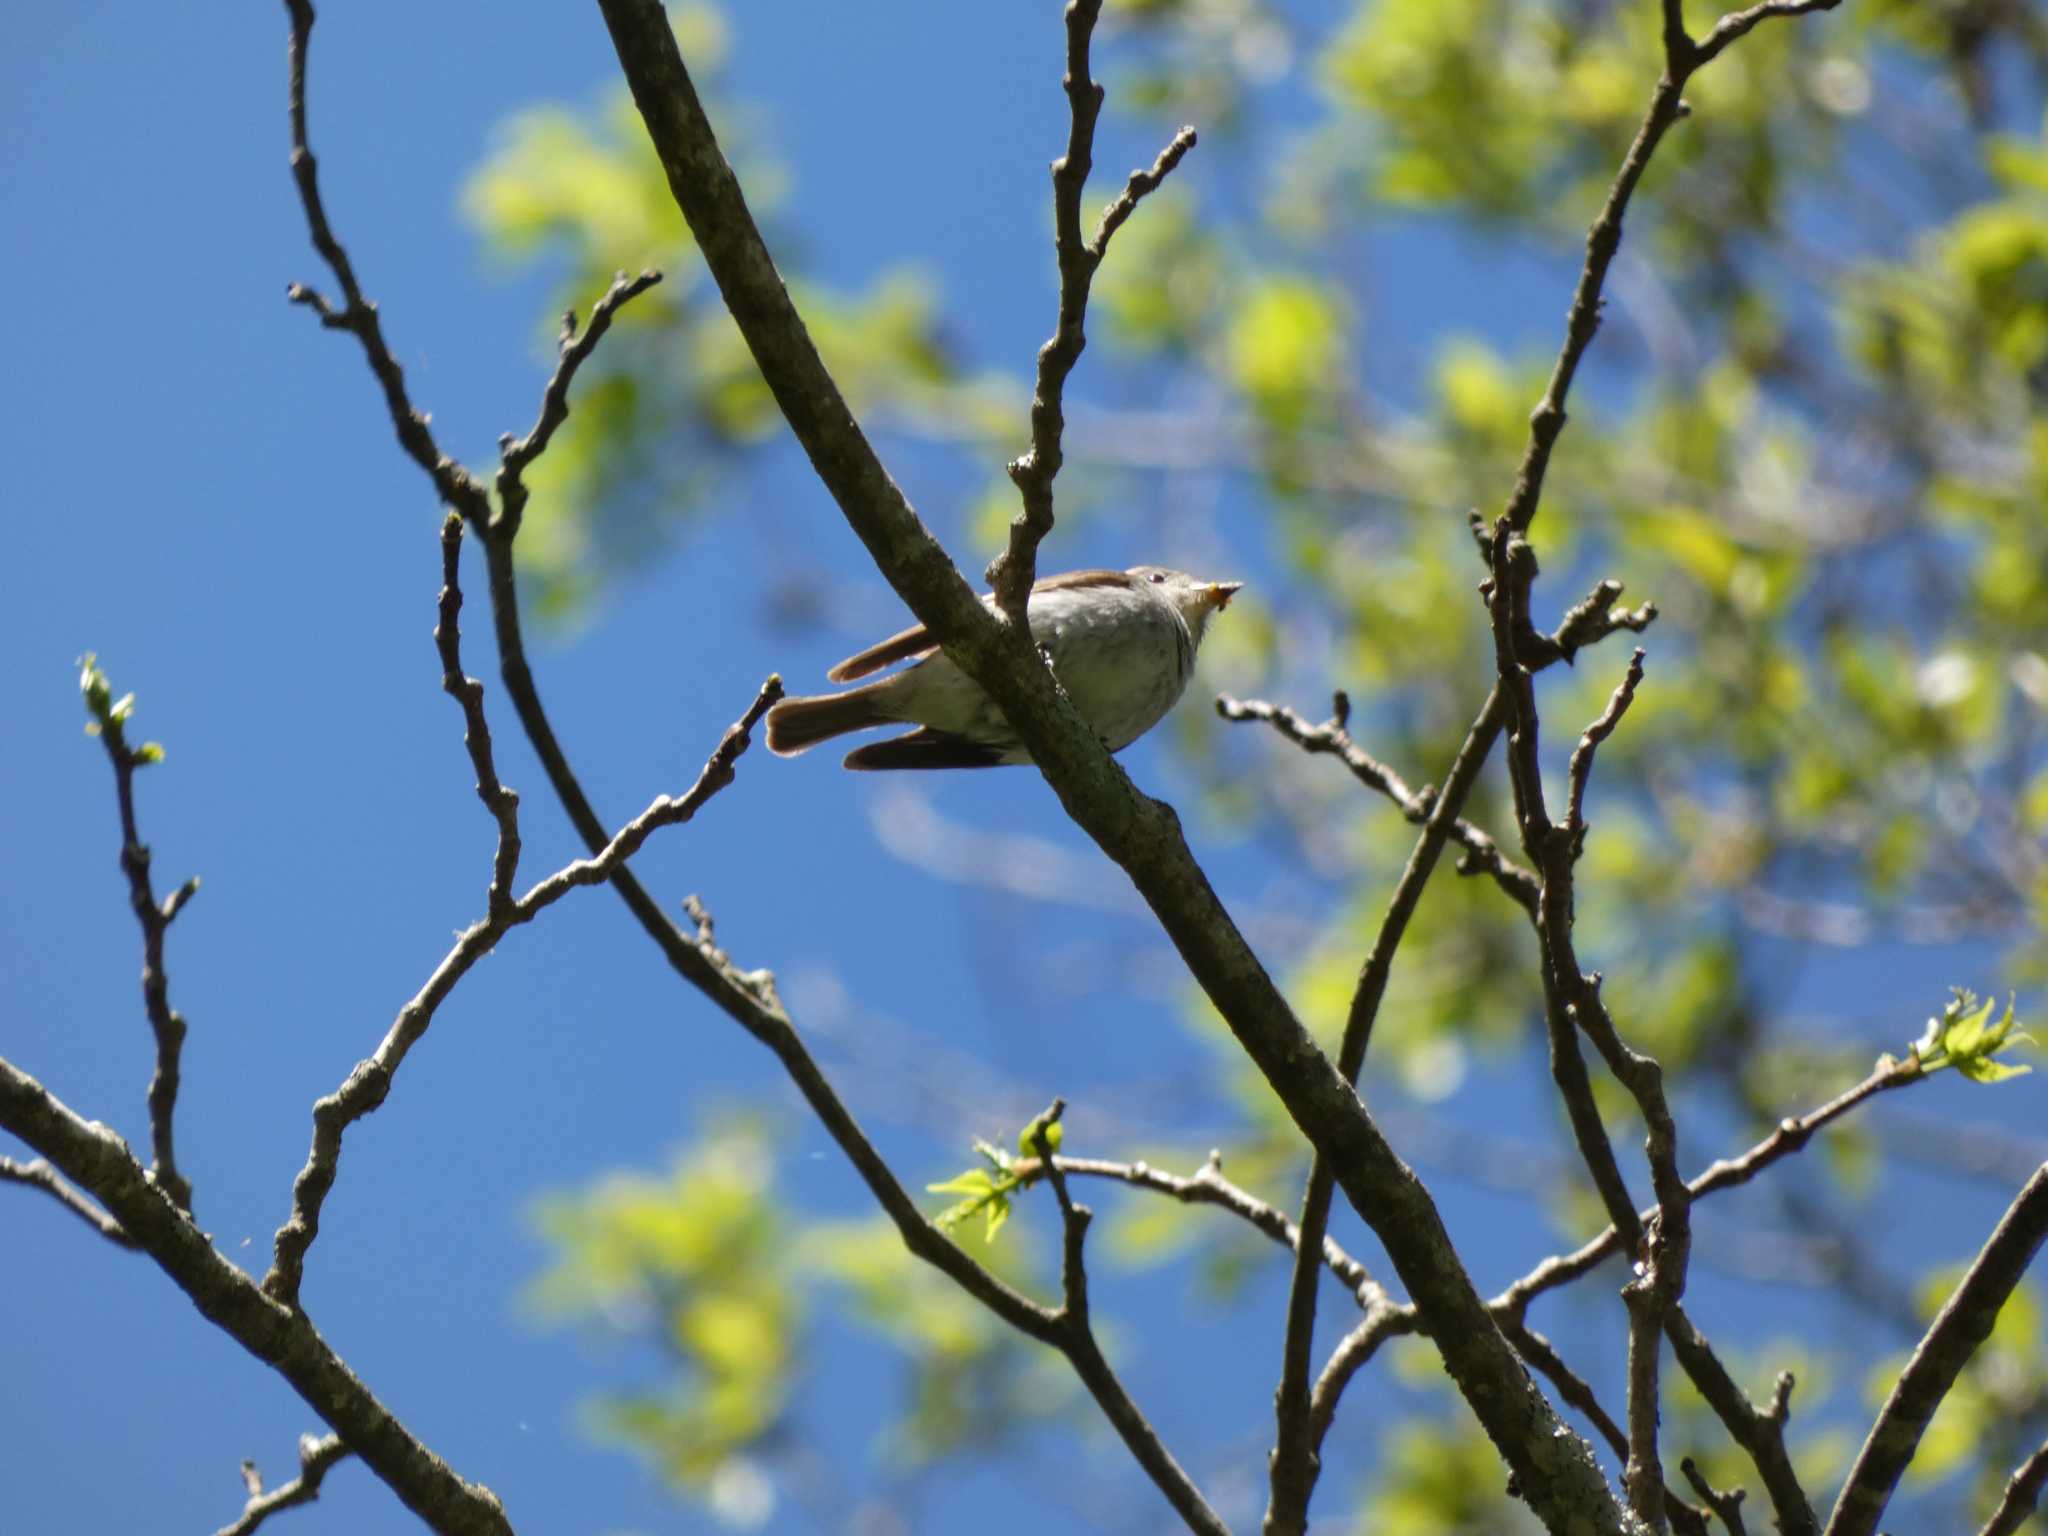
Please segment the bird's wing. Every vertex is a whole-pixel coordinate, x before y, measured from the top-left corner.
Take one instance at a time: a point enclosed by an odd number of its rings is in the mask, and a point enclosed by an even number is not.
[[[1005,756],[1002,748],[970,741],[964,737],[926,727],[895,738],[865,745],[849,753],[842,764],[848,769],[862,770],[975,768],[1001,766]]]
[[[1038,592],[1109,586],[1128,587],[1133,584],[1129,572],[1103,569],[1090,569],[1063,573],[1043,579],[1033,587],[1034,595]]]
[[[936,644],[925,627],[920,625],[905,630],[844,660],[828,672],[828,680],[835,682],[852,682],[903,660],[923,655],[935,649]],[[1033,588],[1034,593],[1106,586],[1130,586],[1131,578],[1127,572],[1103,569],[1089,569],[1059,574],[1040,581]]]
[[[927,653],[936,647],[926,628],[920,625],[905,630],[844,660],[828,672],[828,679],[834,682],[854,681],[902,660]]]

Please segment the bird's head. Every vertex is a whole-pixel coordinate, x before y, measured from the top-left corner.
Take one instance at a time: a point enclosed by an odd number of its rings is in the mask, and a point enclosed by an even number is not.
[[[1242,586],[1241,582],[1215,582],[1196,577],[1181,571],[1155,566],[1140,566],[1130,570],[1129,574],[1134,581],[1154,587],[1174,605],[1187,625],[1191,636],[1199,644],[1209,617],[1225,608]]]

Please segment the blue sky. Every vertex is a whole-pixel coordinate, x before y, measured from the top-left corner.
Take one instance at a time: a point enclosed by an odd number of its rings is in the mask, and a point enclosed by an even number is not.
[[[14,876],[0,887],[0,1052],[139,1146],[150,1054],[105,758],[83,734],[73,660],[93,649],[169,761],[141,778],[141,812],[161,888],[197,872],[206,886],[171,934],[171,996],[190,1021],[179,1142],[201,1221],[227,1254],[260,1271],[308,1142],[310,1102],[343,1080],[481,905],[491,845],[431,647],[439,514],[420,474],[398,454],[358,353],[282,299],[288,281],[320,279],[285,168],[283,8],[57,6],[24,13],[0,62],[0,201],[14,213],[0,247],[13,365],[0,374],[9,553],[0,574],[0,839]],[[578,1428],[577,1404],[634,1366],[573,1333],[538,1328],[518,1299],[544,1258],[528,1220],[534,1197],[618,1166],[655,1166],[723,1106],[783,1107],[790,1188],[806,1208],[863,1214],[864,1196],[821,1136],[803,1124],[765,1054],[670,977],[606,891],[584,891],[512,937],[460,987],[378,1114],[352,1131],[305,1292],[321,1329],[428,1444],[501,1495],[523,1530],[691,1531],[710,1523]],[[1167,985],[1090,999],[1052,991],[1018,955],[1153,972],[1164,943],[1032,773],[960,777],[926,791],[947,820],[1047,842],[1093,905],[1050,907],[946,884],[888,855],[875,830],[893,788],[840,775],[827,753],[785,764],[757,752],[702,819],[649,845],[637,867],[666,902],[701,891],[737,960],[776,969],[854,1105],[913,1187],[959,1165],[969,1129],[999,1135],[1058,1090],[1105,1153],[1136,1126],[1193,1134],[1220,1109]],[[822,273],[851,287],[908,258],[938,275],[976,363],[1022,370],[1051,320],[1044,167],[1065,132],[1053,8],[922,3],[862,8],[762,0],[737,19],[731,88],[793,175],[785,217]],[[331,211],[447,448],[478,463],[531,418],[545,369],[534,344],[544,282],[494,270],[459,217],[456,194],[507,113],[541,99],[591,103],[616,75],[595,6],[330,6],[315,37],[311,112]],[[312,1415],[138,1258],[113,1251],[45,1199],[0,1188],[10,1318],[0,1328],[0,1468],[12,1530],[210,1530],[239,1512],[242,1458],[281,1478]],[[616,821],[685,782],[770,669],[803,687],[866,634],[780,632],[753,605],[781,536],[833,554],[878,634],[898,617],[827,500],[784,458],[752,484],[777,499],[770,537],[739,506],[606,601],[575,633],[535,638],[542,688],[596,803]],[[1239,1465],[1264,1431],[1283,1269],[1254,1281],[1252,1314],[1220,1313],[1178,1271],[1103,1278],[1098,1308],[1131,1317],[1133,1389],[1193,1465]],[[1373,357],[1391,375],[1447,326],[1540,342],[1564,308],[1556,263],[1532,257],[1477,293],[1462,246],[1419,234],[1374,247],[1396,313]],[[835,1466],[869,1451],[890,1363],[870,1342],[829,1329],[818,1339],[813,1424]],[[1550,1240],[1529,1199],[1449,1178],[1439,1191],[1485,1285],[1507,1279]],[[1038,1529],[1044,1458],[973,1471],[928,1490],[918,1529]],[[468,669],[488,679],[505,779],[525,793],[528,878],[579,854],[505,711],[475,622]],[[344,1465],[318,1507],[283,1517],[295,1533],[403,1529],[407,1517],[359,1466]],[[1271,895],[1272,870],[1197,824],[1197,843],[1233,906]],[[1543,1084],[1508,1075],[1485,1090],[1493,1124],[1540,1133]],[[1960,1253],[2003,1196],[1957,1184],[1935,1237]],[[904,478],[941,524],[979,482],[913,459]],[[1110,119],[1101,164],[1150,160],[1154,129]],[[1187,789],[1166,748],[1142,742],[1127,759],[1148,788]],[[1113,524],[1051,564],[1138,561]],[[1082,1468],[1135,1487],[1099,1435]],[[1703,1323],[1755,1305],[1704,1283]],[[1162,1514],[1136,1486],[1123,1529],[1155,1529]],[[1175,1332],[1138,1341],[1136,1321],[1165,1315]],[[817,1528],[785,1504],[771,1530]],[[1215,1490],[1244,1519],[1250,1488]],[[1836,985],[1870,965],[1828,961]],[[1255,554],[1225,523],[1224,554]]]

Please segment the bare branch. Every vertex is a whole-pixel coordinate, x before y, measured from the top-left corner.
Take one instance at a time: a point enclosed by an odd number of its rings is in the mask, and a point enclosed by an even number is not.
[[[772,392],[826,487],[906,605],[1003,712],[1073,819],[1130,875],[1219,1013],[1313,1145],[1329,1155],[1342,1187],[1385,1245],[1397,1272],[1427,1319],[1447,1369],[1514,1473],[1524,1498],[1552,1524],[1578,1520],[1597,1533],[1622,1532],[1628,1523],[1588,1446],[1557,1418],[1487,1314],[1425,1189],[1393,1152],[1350,1087],[1314,1043],[1221,903],[1192,855],[1171,808],[1141,795],[1014,631],[980,603],[890,479],[822,363],[787,293],[698,100],[659,0],[600,0],[619,58],[674,195]]]
[[[1127,1163],[1063,1156],[1056,1159],[1061,1171],[1070,1175],[1110,1179],[1169,1196],[1183,1204],[1209,1204],[1233,1213],[1292,1251],[1299,1246],[1299,1230],[1283,1212],[1250,1194],[1221,1175],[1221,1152],[1213,1151],[1195,1176],[1175,1176],[1141,1162]],[[1334,1275],[1365,1302],[1381,1289],[1364,1265],[1327,1235],[1323,1244],[1323,1261]],[[1037,1164],[1022,1162],[1014,1170],[1027,1181],[1036,1175]]]
[[[1776,1378],[1770,1403],[1760,1410],[1740,1388],[1681,1305],[1674,1302],[1665,1313],[1664,1330],[1675,1357],[1735,1442],[1748,1454],[1764,1484],[1781,1536],[1813,1536],[1820,1528],[1787,1451],[1784,1437],[1795,1380],[1790,1372],[1781,1372]]]
[[[2048,1481],[2048,1442],[2044,1444],[2017,1468],[2008,1482],[1998,1506],[1980,1532],[1980,1536],[2016,1536],[2035,1508]]]
[[[1267,1536],[1290,1536],[1306,1529],[1308,1507],[1319,1473],[1319,1455],[1313,1429],[1311,1366],[1322,1245],[1333,1199],[1335,1174],[1326,1155],[1316,1152],[1304,1196],[1284,1334],[1281,1376],[1276,1392],[1276,1440],[1269,1467],[1269,1504],[1263,1527]],[[1354,989],[1339,1050],[1338,1071],[1347,1083],[1357,1082],[1398,949],[1422,894],[1485,761],[1504,715],[1501,690],[1496,686],[1464,740],[1401,875]]]
[[[1691,1457],[1681,1459],[1681,1471],[1701,1499],[1722,1523],[1727,1536],[1748,1536],[1741,1512],[1741,1505],[1745,1497],[1745,1491],[1739,1488],[1726,1492],[1714,1489]]]
[[[1347,726],[1349,700],[1341,691],[1336,694],[1333,717],[1321,725],[1311,725],[1294,710],[1259,700],[1240,700],[1224,694],[1215,701],[1219,717],[1235,722],[1262,721],[1306,752],[1336,756],[1360,782],[1389,799],[1412,824],[1426,824],[1437,797],[1431,786],[1415,792],[1393,769],[1372,756],[1350,736]],[[1467,851],[1456,868],[1461,875],[1490,875],[1505,893],[1533,917],[1540,883],[1533,874],[1504,856],[1492,835],[1460,817],[1451,827],[1450,837]]]
[[[1871,1536],[1928,1423],[1972,1355],[1989,1335],[2003,1306],[2048,1235],[2048,1164],[2043,1165],[2017,1196],[1908,1361],[1851,1468],[1826,1529],[1826,1536]]]
[[[384,338],[377,306],[365,298],[347,253],[330,228],[318,183],[317,163],[309,145],[305,90],[307,53],[315,15],[309,0],[284,0],[291,22],[289,61],[289,111],[292,143],[291,168],[315,249],[329,267],[339,285],[344,303],[338,309],[316,292],[296,283],[287,290],[291,301],[312,308],[327,328],[346,330],[357,337],[385,399],[387,409],[402,447],[432,478],[441,501],[471,521],[483,522],[488,517],[489,501],[485,486],[460,464],[441,452],[432,434],[428,417],[411,404],[402,371]]]
[[[181,1056],[187,1025],[182,1015],[170,1007],[164,956],[165,932],[200,884],[194,876],[160,903],[154,894],[150,848],[141,841],[134,799],[135,770],[162,759],[162,748],[153,743],[131,747],[126,730],[133,703],[133,694],[114,701],[108,679],[90,654],[82,660],[81,689],[92,720],[87,729],[99,737],[113,769],[122,839],[119,861],[129,889],[130,904],[143,937],[141,982],[144,1005],[155,1043],[155,1063],[146,1096],[152,1143],[151,1177],[160,1180],[175,1205],[189,1213],[192,1207],[192,1186],[177,1167],[174,1143],[174,1117],[181,1080]]]
[[[573,309],[564,316],[557,367],[546,385],[537,421],[522,439],[507,434],[500,439],[502,460],[496,476],[502,535],[508,537],[517,531],[528,496],[523,480],[524,470],[545,451],[554,433],[570,416],[569,390],[576,373],[606,334],[617,312],[627,303],[663,280],[660,271],[649,269],[632,278],[621,272],[593,307],[590,319],[579,336]]]
[[[1586,729],[1571,756],[1568,771],[1568,806],[1565,827],[1572,838],[1574,857],[1582,851],[1586,827],[1583,815],[1583,805],[1597,748],[1611,735],[1632,702],[1643,675],[1644,650],[1636,648],[1623,681],[1615,690],[1602,714]]]
[[[1104,258],[1110,239],[1136,209],[1139,202],[1158,188],[1197,142],[1197,131],[1192,125],[1183,125],[1149,168],[1132,171],[1122,194],[1104,209],[1088,250],[1098,264]]]
[[[655,830],[687,821],[734,777],[736,761],[749,745],[751,729],[782,692],[780,678],[771,675],[739,721],[727,729],[694,785],[680,797],[661,796],[606,844],[597,856],[570,864],[543,880],[517,900],[503,903],[462,933],[419,993],[405,1005],[373,1055],[358,1065],[339,1089],[314,1103],[314,1135],[308,1160],[294,1181],[291,1215],[275,1236],[273,1264],[263,1283],[266,1293],[296,1309],[307,1250],[317,1237],[322,1207],[336,1176],[345,1128],[382,1106],[399,1067],[430,1026],[438,1008],[462,977],[512,928],[529,922],[573,889],[612,879]]]
[[[216,1536],[251,1536],[272,1513],[317,1500],[326,1472],[350,1453],[337,1435],[321,1437],[302,1436],[298,1446],[300,1471],[297,1477],[266,1494],[261,1487],[261,1478],[253,1462],[244,1461],[243,1472],[250,1496],[241,1517],[219,1531]]]
[[[496,915],[511,903],[510,891],[522,848],[517,815],[519,795],[499,781],[495,767],[491,736],[483,705],[483,685],[463,672],[460,651],[459,616],[463,600],[458,578],[463,524],[460,515],[452,511],[445,517],[441,534],[443,581],[434,636],[443,666],[442,688],[461,705],[466,725],[464,741],[476,775],[476,794],[497,822],[498,836],[486,909]]]
[[[1903,1061],[1885,1063],[1858,1084],[1802,1117],[1783,1119],[1770,1135],[1736,1158],[1717,1160],[1688,1184],[1694,1202],[1720,1190],[1746,1183],[1777,1161],[1804,1148],[1816,1132],[1879,1093],[1921,1080],[1925,1075],[1916,1059],[1909,1057]],[[1497,1302],[1519,1317],[1536,1296],[1581,1277],[1624,1248],[1620,1233],[1612,1226],[1570,1254],[1549,1258],[1503,1293]],[[1639,1223],[1653,1214],[1652,1210],[1639,1213]]]
[[[45,1191],[108,1240],[120,1247],[133,1249],[136,1245],[117,1220],[98,1207],[92,1200],[63,1178],[49,1161],[41,1157],[25,1162],[0,1156],[0,1182],[14,1182]]]
[[[109,1129],[82,1120],[27,1074],[0,1058],[0,1126],[27,1143],[101,1203],[140,1250],[148,1255],[209,1320],[232,1337],[258,1361],[279,1373],[423,1522],[448,1536],[512,1536],[504,1511],[490,1490],[464,1481],[407,1430],[349,1369],[302,1313],[275,1300],[219,1252]]]
[[[1031,447],[1008,467],[1024,506],[1010,524],[1007,548],[986,571],[999,606],[1018,634],[1027,634],[1025,607],[1034,580],[1037,545],[1053,527],[1053,483],[1063,463],[1063,386],[1086,346],[1085,319],[1092,279],[1116,230],[1130,217],[1141,200],[1163,182],[1197,140],[1193,127],[1183,127],[1149,169],[1132,172],[1123,193],[1104,210],[1092,240],[1083,237],[1080,206],[1091,167],[1095,127],[1104,98],[1104,87],[1091,77],[1090,47],[1102,0],[1068,0],[1065,10],[1066,62],[1063,84],[1071,108],[1067,149],[1052,165],[1056,257],[1060,287],[1055,333],[1039,350],[1031,413]]]
[[[1692,55],[1694,70],[1709,62],[1727,47],[1765,20],[1784,17],[1792,17],[1835,9],[1841,0],[1763,0],[1763,2],[1723,16],[1707,36],[1699,42]]]
[[[1072,1201],[1062,1160],[1053,1154],[1052,1129],[1064,1114],[1064,1100],[1057,1099],[1031,1123],[1030,1137],[1038,1155],[1038,1165],[1050,1182],[1062,1217],[1062,1306],[1056,1316],[1056,1343],[1124,1441],[1127,1448],[1191,1530],[1211,1536],[1228,1536],[1228,1528],[1206,1501],[1136,1405],[1100,1351],[1090,1320],[1085,1258],[1085,1239],[1093,1211]]]
[[[1344,1390],[1356,1374],[1388,1339],[1417,1332],[1419,1317],[1414,1308],[1383,1299],[1368,1309],[1366,1316],[1337,1345],[1315,1383],[1309,1402],[1308,1425],[1311,1440],[1317,1454],[1332,1425]]]

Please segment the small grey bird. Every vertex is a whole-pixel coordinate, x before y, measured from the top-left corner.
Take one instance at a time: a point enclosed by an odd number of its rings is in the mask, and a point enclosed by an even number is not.
[[[1085,570],[1049,577],[1034,585],[1026,607],[1030,629],[1076,707],[1112,751],[1120,750],[1161,720],[1185,690],[1208,618],[1226,607],[1242,583],[1203,581],[1176,570],[1143,565],[1127,571]],[[912,657],[915,665],[888,677],[833,695],[785,698],[767,712],[767,745],[777,755],[792,756],[840,734],[892,723],[916,724],[920,729],[852,751],[843,766],[858,770],[980,767],[1030,762],[1029,754],[982,688],[957,667],[920,625],[847,658],[827,674],[834,682],[850,682]]]

